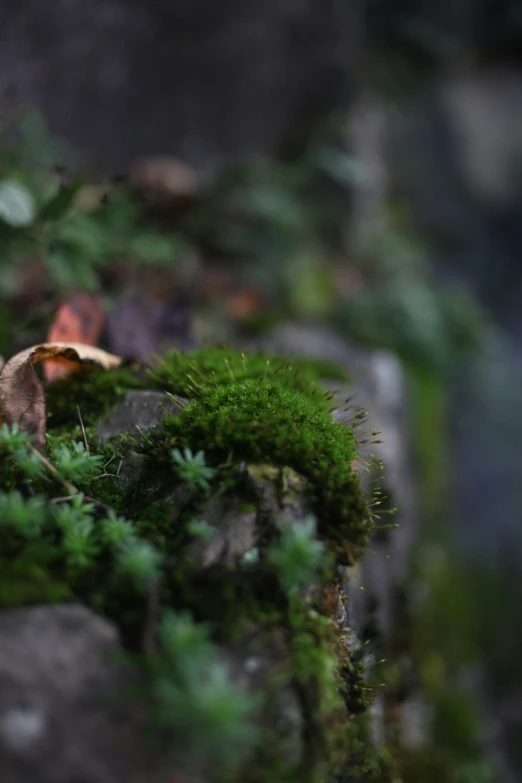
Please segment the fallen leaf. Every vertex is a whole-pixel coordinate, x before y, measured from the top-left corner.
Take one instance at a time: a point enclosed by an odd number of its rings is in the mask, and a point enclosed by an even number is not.
[[[41,453],[45,453],[46,412],[45,405],[45,393],[41,383],[34,369],[34,365],[48,360],[59,361],[71,370],[76,370],[83,366],[92,366],[110,369],[119,366],[122,361],[120,357],[106,352],[101,349],[83,344],[55,342],[33,346],[17,354],[7,362],[0,373],[0,425],[4,423],[10,425],[17,423],[22,431],[35,436],[34,445]]]
[[[79,294],[62,303],[50,328],[47,337],[48,343],[80,343],[86,345],[97,345],[105,324],[105,314],[97,297],[86,294]],[[44,374],[47,381],[53,381],[64,377],[71,369],[58,360],[48,360],[44,366]]]

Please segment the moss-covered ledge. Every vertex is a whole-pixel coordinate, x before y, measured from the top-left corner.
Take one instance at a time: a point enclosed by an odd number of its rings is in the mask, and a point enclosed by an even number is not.
[[[360,649],[347,626],[339,566],[356,563],[364,554],[372,528],[371,499],[363,492],[357,467],[358,443],[348,417],[341,425],[332,418],[334,403],[318,382],[325,377],[340,383],[344,375],[334,363],[268,358],[261,353],[246,355],[219,347],[169,355],[150,371],[130,365],[116,370],[73,375],[48,389],[48,455],[57,473],[29,475],[20,450],[3,434],[0,542],[0,607],[5,609],[45,603],[81,602],[116,626],[126,654],[140,675],[136,689],[125,696],[144,706],[151,732],[144,732],[143,742],[152,742],[162,765],[170,758],[170,770],[184,768],[198,781],[261,783],[324,783],[345,768],[364,781],[386,781],[386,759],[377,757],[367,737],[365,714],[373,695],[364,677]]]

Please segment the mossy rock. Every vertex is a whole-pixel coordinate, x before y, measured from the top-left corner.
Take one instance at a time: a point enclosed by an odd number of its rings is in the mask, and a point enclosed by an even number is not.
[[[232,767],[223,761],[220,744],[234,756],[240,732],[228,714],[225,699],[212,717],[204,704],[185,744],[214,781],[322,783],[360,752],[360,740],[353,744],[353,718],[368,706],[370,693],[358,658],[346,644],[347,637],[337,611],[341,599],[337,566],[354,562],[363,555],[372,527],[372,516],[356,470],[357,444],[351,428],[332,421],[332,402],[317,383],[324,373],[334,376],[336,371],[323,364],[270,359],[261,354],[246,356],[220,348],[171,355],[150,371],[135,367],[66,378],[48,389],[48,449],[51,462],[60,446],[83,438],[75,406],[80,409],[91,454],[101,453],[106,461],[102,472],[77,485],[84,498],[68,500],[58,483],[50,488],[48,477],[33,480],[31,492],[46,499],[39,536],[45,555],[31,555],[31,543],[7,524],[0,526],[0,557],[11,563],[8,581],[0,575],[0,599],[5,606],[78,599],[117,624],[127,650],[153,668],[156,686],[173,689],[175,672],[160,675],[144,646],[151,642],[151,600],[158,609],[190,616],[196,627],[206,628],[216,652],[216,666],[225,660],[232,677],[230,705],[238,691],[253,697],[251,719],[255,739]],[[298,534],[285,567],[297,574],[307,573],[308,561],[324,550],[308,583],[289,589],[281,578],[281,563],[269,554],[284,538],[289,520],[297,531],[305,529],[312,514],[317,521],[317,539]],[[146,587],[121,569],[121,553],[111,540],[117,533],[142,542],[142,556],[154,557],[155,577]],[[71,561],[69,529],[56,522],[56,507],[67,509],[77,503],[92,504],[82,531],[88,539],[82,557]],[[177,449],[180,455],[204,453],[198,481],[176,468],[171,455]],[[158,735],[175,744],[183,732],[172,707],[170,716],[164,713]],[[12,489],[17,474],[5,462],[4,478]],[[263,674],[254,676],[256,655]],[[185,719],[193,715],[195,692]]]

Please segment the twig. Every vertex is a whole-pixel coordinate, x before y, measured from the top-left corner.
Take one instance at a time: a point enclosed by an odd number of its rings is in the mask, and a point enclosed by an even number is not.
[[[50,463],[48,459],[41,454],[33,445],[29,443],[29,448],[37,457],[45,467],[69,493],[69,494],[74,496],[79,494],[79,490],[62,476],[60,474],[54,466]]]
[[[93,504],[96,508],[97,511],[101,512],[106,515],[109,511],[109,507],[92,497],[84,494],[83,499],[87,504]],[[58,503],[67,502],[73,500],[76,495],[70,495],[66,496],[62,496],[57,498],[53,498],[51,502],[58,504]]]
[[[118,469],[116,474],[111,474],[107,473],[106,468],[114,459],[115,455],[112,456],[102,467],[104,472],[100,475],[96,476],[91,480],[95,481],[106,477],[110,477],[121,478],[119,475],[121,467],[123,463],[123,459],[121,459],[119,464]]]
[[[83,435],[84,442],[85,448],[88,454],[90,455],[90,452],[88,443],[85,429],[84,424],[79,406],[77,404],[77,410]]]
[[[54,502],[61,502],[71,500],[81,494],[77,488],[63,477],[60,474],[54,466],[50,463],[48,459],[39,452],[33,445],[29,443],[29,447],[45,467],[68,492],[67,496],[55,499]],[[83,495],[84,499],[87,503],[93,503],[97,510],[104,513],[110,511],[106,505],[92,497]]]

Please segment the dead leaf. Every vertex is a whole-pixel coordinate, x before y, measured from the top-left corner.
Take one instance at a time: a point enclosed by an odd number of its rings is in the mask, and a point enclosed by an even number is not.
[[[22,431],[35,436],[34,445],[41,453],[45,453],[46,412],[45,407],[45,393],[41,383],[34,369],[35,364],[51,360],[62,363],[71,371],[83,366],[91,366],[109,369],[119,366],[122,359],[101,349],[83,344],[55,342],[33,346],[17,354],[7,362],[0,373],[0,425],[6,423],[10,425],[17,423]]]
[[[83,293],[75,296],[61,304],[47,335],[47,343],[78,343],[95,346],[98,342],[104,327],[105,314],[97,297]],[[45,363],[44,374],[47,381],[53,381],[64,377],[71,370],[60,361],[50,360]]]

